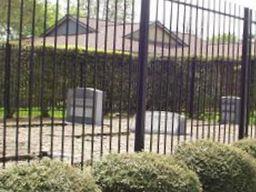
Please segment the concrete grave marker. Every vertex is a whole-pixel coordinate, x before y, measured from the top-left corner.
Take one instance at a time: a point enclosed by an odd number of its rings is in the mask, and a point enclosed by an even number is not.
[[[67,108],[66,121],[72,123],[74,120],[74,123],[83,123],[83,119],[84,120],[86,124],[91,124],[93,123],[97,125],[101,125],[102,121],[102,116],[103,116],[102,112],[103,102],[103,91],[91,88],[80,88],[76,88],[74,93],[74,89],[70,89],[68,90],[67,99]],[[94,123],[93,120],[93,106],[95,107],[94,110]],[[84,92],[85,94],[85,101],[84,98]],[[95,90],[95,94],[94,96],[94,92]]]
[[[177,135],[178,134],[182,135],[186,134],[185,127],[185,118],[184,116],[177,113],[162,111],[153,111],[146,111],[145,116],[145,133],[149,134],[151,133],[151,129],[153,134],[156,134],[160,132],[160,134],[172,134],[172,133]],[[134,124],[130,129],[131,132],[135,132],[135,123],[136,117],[134,117]],[[160,122],[160,126],[159,127],[159,122]]]
[[[240,105],[241,99],[240,97],[232,96],[222,96],[221,99],[221,123],[230,123],[239,124],[240,120],[240,109],[241,111]]]

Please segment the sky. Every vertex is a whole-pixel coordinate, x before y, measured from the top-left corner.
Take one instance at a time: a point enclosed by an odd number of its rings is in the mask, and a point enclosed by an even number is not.
[[[251,8],[252,9],[256,10],[256,0],[233,0],[230,2],[234,3],[247,7]]]
[[[179,7],[177,3],[170,4],[170,2],[162,0],[151,0],[150,15],[150,21],[158,20],[166,26],[170,26],[172,31],[176,31],[178,29],[179,32],[185,31],[188,32],[191,22],[192,28],[192,33],[198,30],[198,35],[206,39],[207,37],[212,36],[220,31],[220,33],[230,33],[236,36],[241,38],[242,32],[243,21],[238,19],[233,19],[233,17],[227,17],[217,14],[212,13],[214,12],[203,11],[199,9],[198,13],[196,12],[196,8],[184,7],[186,6],[180,5]],[[248,7],[253,10],[253,21],[256,21],[256,0],[227,0],[225,5],[225,1],[221,0],[216,0],[214,6],[214,0],[179,0],[182,2],[188,2],[196,5],[198,1],[199,6],[217,10],[221,12],[225,12],[232,15],[243,17],[244,13],[244,7]],[[252,33],[256,35],[256,26],[255,23],[252,27]],[[157,8],[158,6],[158,13],[156,12]],[[192,19],[189,19],[191,15]]]

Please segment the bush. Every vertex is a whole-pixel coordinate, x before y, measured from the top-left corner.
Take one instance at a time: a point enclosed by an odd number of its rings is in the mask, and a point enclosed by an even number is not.
[[[237,147],[242,150],[246,152],[250,155],[254,157],[255,159],[256,157],[256,140],[254,139],[242,139],[244,140],[239,140],[239,141],[234,143],[233,146]]]
[[[183,145],[178,148],[175,155],[178,160],[183,160],[191,170],[195,171],[198,175],[203,186],[203,191],[208,192],[256,192],[256,165],[253,159],[249,155],[242,151],[234,147],[222,144],[215,143],[208,141],[196,141],[198,142]]]
[[[197,192],[201,191],[201,185],[195,173],[191,172],[184,164],[178,162],[172,158],[161,155],[159,155],[148,153],[141,153],[137,154],[121,154],[109,155],[103,160],[95,164],[93,173],[94,173],[97,182],[102,188],[103,192],[173,192]]]
[[[0,191],[11,192],[48,192],[96,192],[100,191],[92,178],[89,173],[83,173],[78,169],[72,167],[59,161],[49,160],[43,160],[40,162],[34,162],[30,164],[12,166],[0,172]]]

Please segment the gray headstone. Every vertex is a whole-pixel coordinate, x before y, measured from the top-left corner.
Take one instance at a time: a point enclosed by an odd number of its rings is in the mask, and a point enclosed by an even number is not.
[[[177,134],[182,135],[186,134],[185,127],[185,116],[181,115],[177,113],[162,111],[153,111],[146,111],[145,116],[145,133],[150,134],[151,132],[154,134],[160,133],[161,134]],[[133,125],[130,129],[130,131],[135,132],[135,124],[134,122],[134,127]],[[136,117],[133,118],[136,119]],[[159,124],[160,122],[160,126]]]
[[[240,109],[241,111],[240,105],[241,99],[240,97],[232,96],[225,96],[221,97],[221,123],[230,123],[239,124],[240,118]]]
[[[67,107],[66,120],[67,122],[82,123],[91,124],[93,123],[93,117],[94,119],[94,124],[97,125],[101,125],[102,121],[102,116],[103,116],[102,112],[103,98],[103,91],[92,88],[80,88],[76,88],[74,93],[74,89],[70,89],[68,90],[67,99]],[[93,106],[95,107],[94,110],[94,118],[93,115]],[[75,103],[74,100],[74,95],[75,97]],[[85,98],[84,96],[85,93]]]

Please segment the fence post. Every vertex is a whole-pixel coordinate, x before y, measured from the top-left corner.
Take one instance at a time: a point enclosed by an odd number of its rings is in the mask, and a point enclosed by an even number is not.
[[[250,38],[251,20],[250,12],[249,8],[245,8],[244,11],[244,17],[243,34],[242,55],[241,82],[241,109],[240,114],[239,133],[239,139],[241,139],[248,135],[246,135],[246,130],[248,127],[248,94],[249,88],[248,90],[249,72],[249,68],[250,42]]]
[[[138,69],[139,67],[138,88],[138,95],[137,112],[136,117],[135,138],[135,151],[142,151],[144,148],[144,132],[145,126],[144,128],[145,120],[145,108],[146,86],[146,80],[148,53],[148,38],[149,22],[149,18],[150,0],[142,0],[141,5],[140,27],[139,52],[138,58],[139,64]]]

